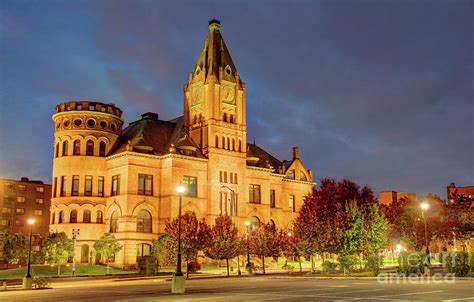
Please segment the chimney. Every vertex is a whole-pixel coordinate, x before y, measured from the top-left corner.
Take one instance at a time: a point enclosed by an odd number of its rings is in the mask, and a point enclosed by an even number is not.
[[[294,148],[293,146],[293,160],[298,159],[299,159],[299,149],[296,145]]]

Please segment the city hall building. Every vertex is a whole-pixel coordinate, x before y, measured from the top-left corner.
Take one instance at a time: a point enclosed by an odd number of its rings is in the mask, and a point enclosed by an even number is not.
[[[239,229],[243,231],[245,221],[274,224],[279,229],[290,230],[305,197],[314,187],[312,172],[301,161],[297,147],[292,148],[292,159],[281,161],[254,143],[247,143],[246,86],[236,68],[220,32],[220,22],[212,19],[209,23],[209,32],[203,48],[184,88],[183,95],[183,116],[170,120],[161,120],[156,113],[144,113],[141,118],[125,127],[121,109],[112,104],[86,101],[70,101],[57,105],[53,118],[55,125],[50,232],[64,232],[71,237],[73,229],[81,229],[77,238],[76,261],[88,262],[93,243],[104,233],[112,232],[124,248],[115,258],[116,266],[136,264],[137,257],[148,254],[151,242],[164,232],[166,222],[178,217],[178,197],[176,187],[181,184],[186,186],[182,209],[183,213],[191,212],[211,223],[222,213],[232,216]]]

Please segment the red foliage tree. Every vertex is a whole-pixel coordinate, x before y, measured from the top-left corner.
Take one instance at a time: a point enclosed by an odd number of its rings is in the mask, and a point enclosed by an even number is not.
[[[271,224],[267,223],[268,224],[261,224],[250,231],[249,236],[250,252],[261,258],[262,264],[263,273],[265,274],[265,257],[271,257],[276,258],[280,256],[282,251],[283,234],[282,231],[277,231]]]

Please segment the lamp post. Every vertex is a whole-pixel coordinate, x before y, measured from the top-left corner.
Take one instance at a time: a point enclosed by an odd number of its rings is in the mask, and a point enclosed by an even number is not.
[[[235,204],[235,191],[231,188],[225,185],[222,185],[221,188],[223,189],[227,189],[232,192],[231,193],[230,211],[231,215],[230,215],[233,222],[235,222],[233,218],[236,216],[237,216],[237,208]],[[238,268],[238,273],[239,277],[241,275],[240,264],[240,255],[237,256]]]
[[[249,228],[251,224],[250,220],[245,222],[246,229],[246,233],[247,249],[247,265],[246,263],[247,270],[250,266],[250,255],[249,238]]]
[[[75,230],[75,229],[72,230],[73,248],[73,252],[72,269],[72,275],[75,276],[76,266],[75,256],[76,254],[76,236],[79,235],[80,229]]]
[[[182,259],[181,258],[181,212],[182,196],[185,191],[185,187],[181,185],[176,187],[176,191],[179,197],[178,218],[178,242],[177,261],[177,265],[175,274],[173,276],[172,288],[171,293],[176,294],[183,294],[185,291],[185,283],[184,276],[181,270]]]
[[[420,204],[422,211],[422,217],[424,224],[425,241],[426,251],[426,265],[431,268],[430,257],[429,244],[428,240],[427,229],[426,218],[424,212],[429,209],[429,204],[425,202],[424,202]]]
[[[28,219],[28,221],[27,221],[30,226],[29,246],[28,258],[27,263],[27,273],[26,275],[23,279],[23,283],[22,285],[23,289],[32,289],[32,285],[31,268],[31,260],[32,240],[32,231],[33,225],[36,221],[33,219]]]

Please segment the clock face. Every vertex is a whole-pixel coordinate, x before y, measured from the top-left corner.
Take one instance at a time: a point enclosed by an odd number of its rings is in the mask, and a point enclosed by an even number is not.
[[[202,89],[201,87],[197,87],[193,89],[192,98],[192,105],[195,105],[200,103],[202,98]]]
[[[225,86],[223,89],[223,91],[222,95],[223,101],[230,103],[234,103],[234,88],[233,88],[229,86]]]

